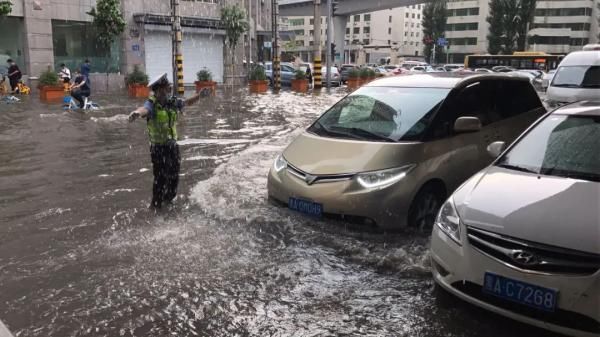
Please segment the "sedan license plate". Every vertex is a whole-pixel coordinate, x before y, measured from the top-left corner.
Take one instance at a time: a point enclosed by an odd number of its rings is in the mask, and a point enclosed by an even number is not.
[[[306,200],[289,197],[288,207],[291,209],[305,214],[318,217],[322,217],[322,211],[323,209],[322,204]]]
[[[484,278],[483,292],[508,300],[528,306],[541,310],[551,312],[555,312],[558,291],[554,290],[500,276],[486,271]]]

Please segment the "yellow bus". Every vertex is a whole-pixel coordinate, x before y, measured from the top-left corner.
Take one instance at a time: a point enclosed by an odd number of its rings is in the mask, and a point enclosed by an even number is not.
[[[491,55],[487,54],[475,55],[467,55],[465,58],[465,69],[488,68],[490,69],[497,66],[507,66],[518,69],[535,69],[547,71],[557,68],[564,55],[553,55],[542,52],[514,52],[513,55]]]

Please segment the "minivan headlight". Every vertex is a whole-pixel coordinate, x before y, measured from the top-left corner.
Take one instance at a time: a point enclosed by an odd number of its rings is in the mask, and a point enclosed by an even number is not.
[[[415,167],[415,165],[409,165],[401,167],[370,172],[358,174],[357,179],[358,182],[362,187],[371,189],[374,188],[381,188],[386,187],[397,182],[403,178],[407,175],[409,171]]]
[[[461,220],[455,207],[453,199],[449,198],[444,204],[441,208],[436,219],[435,224],[446,234],[458,244],[461,245],[460,234],[460,224]]]
[[[283,157],[282,155],[278,155],[274,163],[274,170],[277,172],[279,172],[287,167],[287,162]]]

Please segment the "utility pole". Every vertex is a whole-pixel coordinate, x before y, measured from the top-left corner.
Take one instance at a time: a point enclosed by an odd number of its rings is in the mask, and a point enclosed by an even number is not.
[[[273,37],[272,46],[272,56],[273,88],[275,92],[279,91],[281,87],[280,76],[280,59],[278,43],[279,43],[278,36],[278,19],[279,15],[278,10],[278,0],[272,0],[272,33]]]
[[[332,44],[332,30],[333,26],[332,21],[332,0],[327,0],[327,26],[326,31],[327,35],[326,42],[326,85],[328,89],[331,88],[331,64],[332,52],[331,48]]]
[[[173,96],[184,96],[183,68],[182,41],[181,21],[179,9],[179,0],[171,0],[172,14],[172,43],[173,65]]]
[[[314,89],[320,89],[322,86],[322,76],[321,53],[321,0],[314,0],[314,58]]]

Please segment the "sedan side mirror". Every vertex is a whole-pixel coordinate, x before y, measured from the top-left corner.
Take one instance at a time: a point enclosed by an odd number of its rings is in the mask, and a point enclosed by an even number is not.
[[[491,157],[496,158],[503,152],[506,146],[505,147],[505,142],[501,141],[496,141],[487,146],[487,151],[488,153]]]
[[[460,117],[455,121],[454,126],[454,130],[456,133],[460,133],[475,132],[480,131],[482,127],[480,119],[476,117]]]

